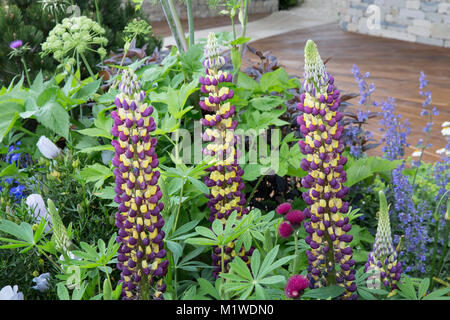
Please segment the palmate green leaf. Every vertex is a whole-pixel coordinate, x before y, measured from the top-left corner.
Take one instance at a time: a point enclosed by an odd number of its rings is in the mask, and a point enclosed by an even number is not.
[[[258,281],[260,285],[261,284],[274,284],[282,282],[283,282],[287,279],[283,276],[279,275],[277,275],[273,276],[267,277]]]
[[[253,281],[253,277],[246,263],[239,257],[235,257],[235,259],[230,263],[231,271],[235,273],[241,277],[249,281]]]
[[[417,294],[419,299],[422,299],[425,295],[429,287],[430,283],[430,282],[429,278],[424,278],[419,285],[418,290],[418,294]]]
[[[201,235],[207,238],[208,238],[212,239],[217,240],[217,237],[215,233],[208,228],[201,226],[199,226],[195,228],[196,232]]]
[[[449,293],[450,293],[450,287],[446,287],[432,292],[424,297],[422,300],[450,300],[450,297],[446,295]]]
[[[331,299],[336,297],[344,293],[345,289],[343,287],[336,285],[332,285],[334,286],[323,287],[310,290],[304,293],[303,296],[304,297],[312,298],[317,299]]]
[[[190,238],[185,240],[186,243],[194,245],[211,246],[213,246],[218,244],[217,240],[213,240],[206,238]]]
[[[204,194],[209,193],[209,188],[202,182],[192,177],[188,176],[187,177],[187,178],[197,190]]]
[[[410,278],[407,276],[405,276],[401,278],[403,281],[397,284],[397,285],[399,289],[399,294],[406,298],[407,299],[413,300],[417,300],[416,289],[415,291],[414,285]]]
[[[198,278],[197,281],[199,283],[200,287],[200,294],[208,294],[213,298],[217,300],[220,300],[220,298],[219,294],[216,289],[210,282],[205,279],[201,278]]]
[[[31,225],[25,222],[23,222],[19,225],[9,220],[1,220],[0,223],[0,231],[2,231],[6,233],[14,236],[19,239],[24,241],[32,245],[34,244],[34,237],[32,227]]]
[[[100,145],[92,147],[84,148],[78,151],[78,153],[88,153],[102,151],[114,151],[114,147],[112,145],[108,144],[104,145]]]
[[[260,83],[261,90],[264,92],[271,92],[273,91],[280,92],[291,86],[288,73],[282,68],[278,68],[277,70],[267,73],[265,73],[261,76]]]

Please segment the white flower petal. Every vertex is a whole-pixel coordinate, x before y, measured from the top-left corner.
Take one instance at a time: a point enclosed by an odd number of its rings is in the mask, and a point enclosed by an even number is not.
[[[45,204],[43,199],[41,195],[39,194],[32,194],[28,196],[26,200],[26,204],[30,207],[30,209],[34,210],[34,216],[36,219],[36,223],[40,224],[41,218],[42,220],[45,216],[46,218],[46,223],[45,232],[48,232],[51,228],[52,223],[50,215],[47,212]]]
[[[37,143],[37,146],[42,155],[48,159],[54,159],[60,154],[61,150],[50,140],[46,137],[42,135]]]

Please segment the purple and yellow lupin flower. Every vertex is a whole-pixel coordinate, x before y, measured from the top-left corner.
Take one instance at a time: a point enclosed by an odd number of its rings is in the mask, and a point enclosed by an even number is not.
[[[300,150],[306,156],[300,163],[301,168],[309,173],[301,181],[303,187],[310,190],[303,193],[303,198],[308,206],[305,210],[306,216],[311,218],[305,225],[305,229],[309,235],[305,239],[312,249],[307,252],[309,263],[308,269],[309,273],[310,287],[315,288],[335,284],[342,285],[345,289],[342,299],[357,299],[354,263],[352,257],[353,251],[349,245],[352,240],[352,236],[346,233],[351,229],[348,218],[343,215],[348,212],[349,207],[348,203],[342,200],[348,193],[348,188],[342,185],[346,180],[346,173],[343,167],[347,161],[346,157],[341,155],[345,147],[341,139],[343,128],[339,122],[343,114],[337,111],[340,105],[340,93],[334,84],[334,78],[327,71],[314,42],[308,39],[305,49],[305,80],[303,84],[305,91],[297,108],[304,113],[296,119],[305,138],[299,141]],[[339,270],[335,267],[339,264]]]
[[[160,201],[162,193],[157,183],[161,173],[156,170],[159,163],[155,149],[158,139],[150,137],[150,132],[154,131],[156,127],[152,114],[154,108],[143,102],[146,96],[145,91],[140,90],[140,85],[135,74],[127,71],[123,75],[119,88],[121,92],[115,97],[115,103],[117,110],[111,113],[114,123],[111,133],[119,139],[111,141],[116,153],[112,161],[115,167],[114,171],[116,184],[114,201],[120,205],[116,214],[116,225],[119,229],[117,240],[121,245],[118,251],[118,267],[121,271],[122,295],[123,299],[137,299],[144,300],[149,299],[152,294],[154,299],[162,299],[166,286],[161,278],[166,274],[169,262],[165,260],[166,254],[163,241],[164,235],[163,227],[164,221],[160,213],[165,205]]]
[[[397,257],[397,253],[392,243],[391,229],[390,226],[389,211],[385,195],[383,191],[379,191],[380,201],[380,207],[376,237],[373,245],[373,249],[369,254],[368,262],[366,262],[364,271],[374,273],[368,278],[369,282],[368,285],[375,288],[379,289],[381,284],[392,290],[397,288],[396,283],[401,278],[402,270],[401,262],[398,262]]]
[[[203,180],[210,189],[209,200],[207,204],[210,209],[210,215],[209,219],[211,223],[217,218],[224,223],[233,211],[237,212],[238,218],[248,213],[248,209],[244,207],[246,200],[243,190],[245,186],[242,180],[243,170],[238,163],[238,153],[235,147],[236,139],[234,132],[238,122],[232,119],[236,108],[227,101],[234,96],[234,91],[223,84],[232,81],[232,75],[225,71],[220,70],[225,63],[225,59],[220,54],[219,48],[215,34],[210,32],[205,52],[205,60],[203,64],[206,69],[206,76],[200,78],[201,92],[209,95],[200,101],[201,108],[209,113],[201,119],[202,125],[207,127],[203,135],[203,140],[210,142],[203,150],[203,155],[212,156],[215,164],[206,170],[210,174]],[[216,267],[213,274],[217,277],[220,271],[221,249],[216,247],[212,256],[213,263]],[[224,265],[227,265],[236,254],[233,241],[225,249]],[[248,264],[252,249],[247,252],[241,247],[238,254]]]

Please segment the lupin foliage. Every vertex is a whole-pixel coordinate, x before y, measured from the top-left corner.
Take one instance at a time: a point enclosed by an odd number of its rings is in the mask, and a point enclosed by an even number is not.
[[[121,245],[118,251],[118,269],[121,270],[122,294],[123,299],[131,299],[148,300],[152,294],[154,299],[163,299],[163,293],[166,287],[162,278],[166,273],[169,262],[165,260],[166,254],[164,247],[164,232],[162,228],[165,222],[160,214],[165,205],[160,201],[162,194],[158,182],[161,173],[156,169],[159,163],[155,149],[157,142],[156,138],[151,138],[149,133],[155,130],[156,125],[151,115],[154,109],[143,101],[145,97],[145,91],[140,90],[140,85],[135,74],[130,72],[124,72],[119,88],[121,92],[114,98],[118,110],[111,113],[114,123],[112,130],[112,134],[120,139],[112,141],[116,154],[112,161],[115,167],[114,171],[116,184],[114,201],[120,205],[116,214],[116,225],[119,229],[117,240]]]
[[[334,78],[327,72],[324,64],[313,41],[308,40],[305,49],[305,80],[303,84],[305,91],[297,108],[304,113],[297,120],[305,139],[299,141],[300,150],[306,156],[301,162],[301,168],[309,173],[301,180],[303,188],[310,189],[303,193],[303,198],[308,206],[305,210],[305,214],[311,218],[305,225],[305,229],[309,234],[305,240],[311,248],[307,253],[309,264],[308,269],[311,289],[336,284],[346,288],[342,298],[347,299],[357,299],[356,290],[354,262],[352,258],[353,251],[349,245],[353,236],[346,234],[351,228],[348,217],[344,216],[349,207],[348,203],[342,200],[348,192],[348,188],[342,185],[346,180],[346,173],[343,167],[347,160],[342,154],[344,147],[341,137],[343,129],[339,122],[343,114],[337,111],[340,105],[340,94],[334,83]]]
[[[213,157],[214,165],[207,169],[210,175],[205,177],[205,183],[210,189],[209,200],[207,204],[210,209],[210,215],[209,219],[211,223],[216,219],[221,220],[224,224],[232,212],[236,210],[238,218],[248,213],[248,209],[244,207],[246,200],[243,190],[245,186],[242,180],[243,171],[237,160],[239,156],[235,147],[236,139],[234,132],[238,122],[232,119],[236,108],[226,101],[234,96],[233,90],[222,84],[232,81],[232,75],[219,69],[225,64],[225,59],[220,54],[219,48],[215,34],[210,32],[205,52],[205,60],[203,64],[206,69],[206,76],[200,78],[201,92],[209,96],[200,101],[201,108],[209,113],[202,118],[202,125],[207,127],[203,135],[203,140],[210,142],[203,150],[204,155]],[[236,254],[233,241],[225,248],[224,265],[227,265],[237,253],[245,262],[249,263],[252,249],[246,252],[242,246]],[[213,263],[216,267],[214,274],[216,278],[221,269],[221,249],[216,247],[212,256]]]
[[[396,281],[401,279],[402,267],[401,262],[398,262],[397,257],[397,253],[393,245],[391,231],[388,206],[384,192],[380,189],[379,193],[380,203],[380,207],[376,237],[373,246],[373,250],[369,253],[369,257],[364,270],[366,272],[371,272],[375,273],[368,279],[375,281],[371,285],[379,288],[381,283],[385,286],[391,289],[396,289]]]

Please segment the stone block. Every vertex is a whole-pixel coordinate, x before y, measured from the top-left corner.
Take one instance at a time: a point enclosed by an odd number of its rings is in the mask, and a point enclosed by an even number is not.
[[[445,14],[450,14],[450,3],[446,2],[448,3],[440,3],[438,6],[438,13]]]
[[[425,20],[427,20],[433,23],[438,23],[443,22],[443,17],[447,16],[445,15],[444,15],[432,12],[427,12],[425,18]],[[448,17],[450,17],[449,15]]]
[[[431,27],[431,22],[427,20],[423,19],[416,19],[414,20],[413,21],[413,26],[425,28],[430,29]]]
[[[444,47],[450,48],[450,40],[446,40],[445,42],[444,40]]]
[[[406,8],[411,9],[420,9],[421,4],[420,0],[407,0],[406,3]]]
[[[430,45],[439,46],[441,47],[444,46],[444,40],[440,39],[433,39],[433,38],[417,36],[416,41],[416,42]]]
[[[433,38],[437,38],[446,39],[446,40],[450,39],[450,25],[448,24],[440,23],[436,23],[431,25],[431,35]]]
[[[428,2],[422,1],[421,6],[421,10],[425,12],[436,12],[438,11],[438,7],[440,3],[439,1]]]
[[[427,28],[416,26],[408,26],[407,31],[409,33],[417,36],[428,37],[429,37],[431,32],[430,29],[431,28]]]
[[[416,36],[405,32],[401,32],[393,30],[382,30],[381,35],[384,37],[389,38],[406,41],[413,42],[417,41],[416,40]]]
[[[423,19],[425,18],[425,13],[419,10],[402,8],[400,10],[399,17],[404,18]]]

